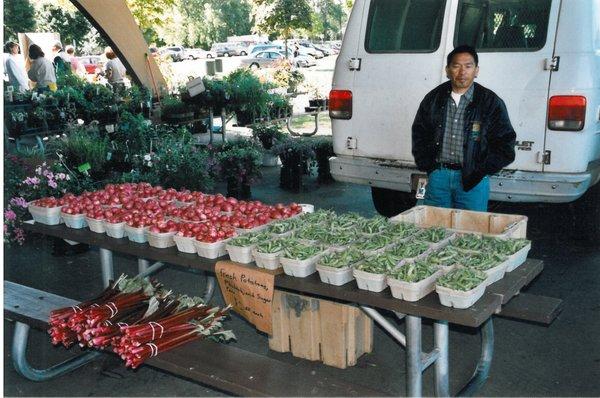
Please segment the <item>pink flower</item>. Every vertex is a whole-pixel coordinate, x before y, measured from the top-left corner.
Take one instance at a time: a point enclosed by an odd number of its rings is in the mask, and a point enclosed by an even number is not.
[[[16,219],[16,214],[13,210],[9,209],[7,209],[6,211],[5,209],[4,216],[5,220],[10,221],[12,221]]]
[[[48,184],[51,188],[55,189],[57,188],[57,184],[54,180],[50,179],[49,178]]]
[[[28,207],[28,203],[27,202],[24,198],[20,197],[14,197],[10,200],[10,204],[13,206],[22,207],[22,208],[26,208]]]
[[[33,185],[35,186],[39,185],[40,181],[41,180],[37,177],[28,177],[22,182],[27,185]]]
[[[14,231],[15,236],[15,240],[21,245],[24,243],[25,237],[25,233],[23,229],[21,228],[15,228]]]

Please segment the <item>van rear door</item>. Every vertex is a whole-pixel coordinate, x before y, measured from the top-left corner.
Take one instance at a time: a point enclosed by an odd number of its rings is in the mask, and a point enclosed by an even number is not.
[[[401,160],[414,163],[411,151],[411,127],[420,102],[427,93],[442,82],[440,71],[444,68],[445,47],[440,45],[448,1],[444,0],[371,0],[363,12],[357,55],[360,64],[354,74],[351,134],[356,140],[355,156]]]
[[[544,150],[544,145],[550,73],[546,66],[553,57],[557,22],[561,0],[458,0],[453,41],[453,45],[466,44],[474,46],[478,51],[480,71],[476,81],[497,93],[505,101],[511,122],[517,134],[516,160],[507,169],[534,171],[543,171],[542,155]]]

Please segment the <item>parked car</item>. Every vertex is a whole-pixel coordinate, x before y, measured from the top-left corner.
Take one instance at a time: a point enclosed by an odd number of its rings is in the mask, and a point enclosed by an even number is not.
[[[600,210],[600,125],[598,110],[600,106],[600,54],[597,50],[598,1],[547,1],[523,0],[516,2],[474,2],[469,0],[413,2],[404,1],[356,0],[344,36],[343,47],[333,75],[333,89],[330,93],[330,109],[335,156],[330,159],[332,174],[336,180],[368,185],[372,188],[373,200],[377,210],[390,216],[414,205],[416,185],[427,176],[416,168],[412,152],[411,128],[420,102],[428,92],[447,79],[444,70],[447,54],[458,44],[473,44],[479,53],[480,72],[477,81],[498,94],[503,100],[517,134],[515,160],[501,172],[490,177],[490,200],[513,202],[573,202],[578,209],[587,209],[588,219],[579,220],[582,224],[594,221],[597,235],[600,231],[597,215]]]
[[[185,48],[181,46],[173,46],[171,47],[166,47],[162,48],[159,52],[160,55],[170,57],[174,62],[183,61],[183,60],[188,58],[187,55]]]
[[[267,68],[276,66],[277,63],[286,58],[284,51],[277,51],[272,49],[270,50],[262,51],[241,61],[242,65],[246,65],[251,68]],[[289,48],[288,50],[288,58],[292,64],[297,67],[307,67],[316,65],[315,58],[303,56],[293,57]]]
[[[85,69],[87,74],[96,74],[102,72],[103,68],[103,60],[102,56],[96,55],[91,55],[87,56],[81,56],[77,58],[81,62]]]
[[[187,53],[188,59],[193,60],[201,58],[215,58],[219,55],[214,51],[199,49],[200,48],[196,49],[187,49]]]
[[[216,53],[218,57],[227,57],[236,56],[240,55],[240,49],[236,47],[231,43],[214,43],[211,47],[211,51]],[[244,53],[247,54],[247,52]]]
[[[322,58],[324,57],[324,53],[316,48],[315,47],[312,43],[304,41],[300,41],[299,44],[301,49],[305,49],[306,52],[310,55],[318,59]]]
[[[314,48],[321,52],[326,56],[328,56],[336,54],[333,49],[328,46],[325,44],[318,44],[314,45]]]

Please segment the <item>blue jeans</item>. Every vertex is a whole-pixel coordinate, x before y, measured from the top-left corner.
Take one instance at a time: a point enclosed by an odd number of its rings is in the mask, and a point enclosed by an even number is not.
[[[478,211],[487,211],[490,189],[488,176],[484,177],[482,181],[468,192],[465,192],[462,187],[461,170],[456,170],[443,168],[439,168],[430,173],[428,179],[425,196],[423,204],[438,207],[462,209]]]

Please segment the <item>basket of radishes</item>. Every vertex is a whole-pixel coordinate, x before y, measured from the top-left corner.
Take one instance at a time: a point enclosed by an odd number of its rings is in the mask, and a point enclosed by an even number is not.
[[[212,223],[203,223],[201,226],[201,232],[197,234],[194,243],[197,252],[199,256],[209,259],[214,259],[226,255],[226,245],[230,238],[236,235],[235,229],[231,226]]]
[[[37,222],[48,225],[58,225],[61,221],[61,208],[68,203],[65,197],[58,199],[51,197],[47,198],[44,198],[33,201],[28,204],[28,210],[32,216],[34,221]]]
[[[178,231],[178,223],[173,220],[162,220],[149,227],[147,235],[148,242],[150,246],[158,248],[166,248],[177,245],[176,244],[173,238]]]

